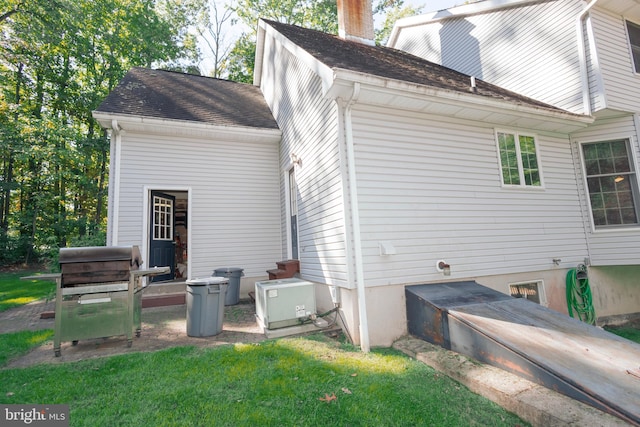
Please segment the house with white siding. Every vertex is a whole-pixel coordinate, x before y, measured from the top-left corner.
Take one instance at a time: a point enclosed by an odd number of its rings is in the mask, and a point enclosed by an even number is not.
[[[133,68],[92,114],[109,133],[111,139],[107,245],[139,245],[146,266],[170,265],[173,271],[159,280],[181,280],[212,275],[214,269],[230,267],[244,268],[242,288],[252,287],[254,278],[267,279],[266,270],[281,258],[278,150],[281,133],[258,88],[251,85],[173,72]]]
[[[339,0],[340,37],[268,20],[259,21],[253,85],[232,86],[246,97],[239,100],[216,93],[238,83],[135,68],[94,114],[112,134],[112,164],[109,204],[109,244],[142,244],[143,256],[150,257],[153,214],[163,211],[163,195],[177,194],[187,205],[188,260],[186,277],[209,275],[212,268],[227,265],[245,267],[244,293],[279,259],[299,259],[301,278],[315,283],[319,313],[339,302],[341,327],[363,348],[388,345],[407,332],[404,288],[408,285],[471,280],[508,294],[521,289],[534,292],[540,303],[566,314],[565,279],[568,270],[586,262],[598,270],[592,282],[598,315],[611,317],[640,312],[640,301],[634,276],[638,239],[616,240],[636,231],[629,225],[594,224],[585,194],[588,179],[581,165],[593,139],[578,140],[578,135],[607,133],[609,120],[621,119],[616,114],[600,118],[595,110],[586,114],[569,103],[562,105],[487,81],[483,74],[462,72],[402,50],[374,45],[371,16],[352,15]],[[635,157],[637,139],[627,126],[602,142],[621,141]],[[228,101],[236,108],[230,116],[258,115],[247,122],[219,114]],[[627,247],[626,262],[605,263],[616,249],[622,253]],[[356,9],[370,12],[370,3],[362,0]],[[623,176],[627,181],[636,180],[635,168]],[[147,96],[154,107],[144,109]],[[407,41],[404,50],[419,43]],[[148,91],[136,92],[140,84]],[[176,89],[180,96],[166,94]],[[153,208],[157,194],[160,206]]]
[[[588,272],[594,293],[594,306],[599,317],[613,320],[617,314],[640,312],[640,196],[638,176],[640,153],[640,5],[637,1],[599,0],[588,2],[575,0],[527,1],[508,0],[504,1],[483,1],[398,21],[389,40],[388,45],[574,113],[593,117],[595,121],[586,127],[569,133],[571,160],[558,162],[575,173],[579,200],[580,223],[585,237]],[[559,266],[566,266],[564,258]]]

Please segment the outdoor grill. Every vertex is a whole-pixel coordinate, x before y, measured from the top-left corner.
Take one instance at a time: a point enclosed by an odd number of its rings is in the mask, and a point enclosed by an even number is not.
[[[139,338],[141,331],[141,318],[143,277],[167,273],[170,267],[157,267],[146,270],[139,269],[142,262],[138,246],[109,246],[100,247],[61,248],[59,254],[60,274],[46,276],[56,280],[57,286],[55,308],[55,322],[54,351],[56,356],[60,356],[61,341],[72,341],[74,346],[80,340],[126,335],[128,347],[132,345],[134,332]],[[43,278],[43,275],[31,278]]]

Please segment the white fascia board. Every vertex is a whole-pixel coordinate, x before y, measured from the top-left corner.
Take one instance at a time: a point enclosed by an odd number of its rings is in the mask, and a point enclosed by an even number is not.
[[[104,128],[109,129],[114,118],[124,133],[128,131],[152,134],[173,135],[191,135],[197,137],[242,141],[247,140],[269,142],[280,142],[282,132],[278,129],[258,128],[234,126],[221,126],[208,123],[179,120],[160,119],[143,116],[126,115],[93,111],[92,115]]]
[[[253,85],[260,87],[264,57],[264,49],[265,33],[266,31],[265,26],[266,24],[261,20],[259,20],[258,25],[257,31],[256,50],[254,60],[254,68]]]
[[[459,18],[477,14],[486,13],[505,8],[525,5],[527,4],[540,2],[542,0],[487,0],[453,7],[453,8],[430,12],[423,14],[399,19],[394,25],[392,32],[387,43],[387,47],[394,47],[397,41],[399,34],[402,29],[441,21],[454,18]]]
[[[285,49],[301,61],[310,69],[319,76],[322,82],[323,93],[326,93],[333,84],[334,76],[333,70],[328,66],[318,60],[312,55],[302,48],[291,41],[272,27],[261,20],[260,23],[260,28],[264,28],[267,36],[271,37],[275,40]]]
[[[537,117],[549,122],[562,123],[580,128],[585,127],[594,122],[594,117],[561,111],[557,111],[514,103],[509,101],[494,99],[473,94],[468,94],[411,83],[403,81],[383,78],[364,73],[355,72],[350,70],[336,69],[334,86],[327,92],[327,97],[348,99],[354,82],[361,83],[361,92],[369,87],[392,94],[415,98],[427,99],[431,102],[458,106],[464,108],[470,107],[491,112],[512,114],[516,113],[524,116]]]

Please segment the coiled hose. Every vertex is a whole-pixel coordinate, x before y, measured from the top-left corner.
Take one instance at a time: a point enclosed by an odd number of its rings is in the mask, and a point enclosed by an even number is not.
[[[595,310],[593,306],[592,295],[585,265],[580,265],[575,269],[569,270],[566,277],[566,295],[568,312],[571,317],[575,317],[588,324],[595,325],[596,319]],[[574,316],[574,310],[577,315]]]

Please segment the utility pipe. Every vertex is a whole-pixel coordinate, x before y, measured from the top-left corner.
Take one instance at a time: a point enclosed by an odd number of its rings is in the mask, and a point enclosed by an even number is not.
[[[349,187],[348,186],[349,194],[353,241],[353,246],[355,265],[355,277],[358,300],[360,343],[361,350],[366,353],[370,352],[370,347],[366,303],[366,297],[364,279],[364,271],[362,257],[362,250],[357,191],[352,121],[352,107],[357,102],[360,91],[360,83],[355,82],[353,86],[353,91],[343,110],[344,124],[344,136],[346,148],[347,163]]]
[[[108,224],[107,241],[107,245],[118,245],[119,211],[120,187],[120,172],[121,150],[121,129],[116,119],[112,119],[111,124],[111,139],[110,168],[109,191],[112,197],[111,204],[108,208],[110,220]]]
[[[585,36],[583,25],[587,16],[592,8],[593,8],[599,0],[592,0],[581,12],[578,16],[576,22],[577,39],[581,80],[583,101],[583,111],[585,115],[592,115],[590,97],[590,90],[588,78],[587,59],[587,54],[584,40]]]

